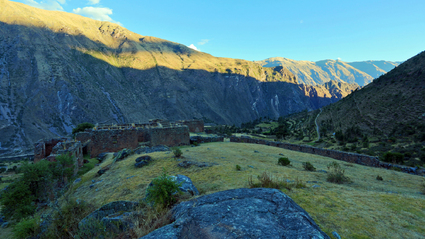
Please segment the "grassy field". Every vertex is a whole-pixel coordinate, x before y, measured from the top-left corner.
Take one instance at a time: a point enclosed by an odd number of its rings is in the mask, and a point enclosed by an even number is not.
[[[203,144],[197,147],[182,147],[183,157],[180,161],[187,160],[202,162],[214,162],[219,164],[208,168],[200,168],[193,166],[187,169],[176,167],[180,160],[174,159],[172,152],[158,152],[150,154],[155,161],[143,168],[134,168],[135,159],[141,155],[133,155],[111,167],[112,168],[99,178],[96,173],[100,168],[112,162],[112,154],[103,163],[84,175],[81,182],[74,186],[74,197],[86,200],[99,206],[112,201],[121,200],[139,200],[144,197],[146,188],[153,178],[159,176],[164,168],[172,175],[179,174],[188,175],[203,195],[229,189],[248,187],[248,177],[252,175],[254,179],[265,171],[282,180],[302,180],[308,187],[300,189],[282,190],[309,213],[319,226],[330,236],[332,231],[336,231],[344,238],[421,238],[425,233],[425,196],[420,193],[421,184],[425,181],[423,177],[387,170],[346,163],[329,158],[261,145],[224,142]],[[352,183],[340,185],[326,182],[327,173],[321,172],[310,172],[303,170],[302,162],[310,162],[319,170],[327,170],[327,164],[336,161],[341,164]],[[291,159],[291,167],[278,166],[277,161],[281,154]],[[236,170],[236,163],[242,167],[241,171]],[[383,181],[376,180],[377,174],[382,177]]]

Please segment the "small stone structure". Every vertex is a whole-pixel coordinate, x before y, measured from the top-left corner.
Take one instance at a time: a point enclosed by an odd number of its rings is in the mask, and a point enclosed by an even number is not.
[[[190,143],[189,127],[179,122],[172,123],[167,120],[163,120],[155,119],[143,124],[130,124],[97,126],[91,130],[87,130],[76,134],[76,140],[83,142],[83,150],[89,152],[92,158],[104,152],[117,152],[122,149],[127,148],[135,149],[141,144],[145,144],[151,146],[163,145],[171,147],[175,146],[186,145]],[[197,125],[201,125],[198,121]],[[202,123],[202,128],[203,130],[203,121]]]
[[[83,149],[81,141],[77,141],[67,138],[52,138],[54,139],[42,140],[38,141],[34,146],[34,163],[36,163],[43,159],[53,162],[55,161],[57,156],[63,154],[67,154],[75,159],[75,169],[74,173],[76,174],[78,172],[78,168],[83,166]]]

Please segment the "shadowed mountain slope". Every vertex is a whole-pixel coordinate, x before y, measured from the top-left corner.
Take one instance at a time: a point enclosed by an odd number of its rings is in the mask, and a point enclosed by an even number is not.
[[[344,132],[347,128],[354,127],[358,127],[363,134],[390,137],[404,137],[416,135],[417,140],[421,141],[425,140],[425,51],[408,60],[386,74],[381,76],[362,89],[354,92],[342,100],[331,105],[324,107],[322,112],[318,118],[319,124],[326,125],[334,132],[340,129]]]
[[[313,110],[338,100],[347,94],[346,89],[355,90],[355,85],[340,86],[336,84],[315,87],[297,84],[296,77],[285,67],[264,68],[256,63],[243,60],[214,57],[208,54],[193,50],[183,45],[153,37],[139,35],[113,23],[97,21],[74,14],[37,9],[16,2],[0,1],[0,135],[0,153],[10,153],[14,148],[17,154],[41,138],[68,135],[77,124],[84,122],[103,123],[144,122],[153,118],[166,118],[170,120],[197,118],[205,118],[218,123],[237,124],[255,119],[262,116],[277,117],[304,110]]]
[[[298,61],[280,57],[273,57],[257,62],[265,67],[269,67],[282,66],[289,69],[294,74],[295,74],[299,82],[312,85],[322,84],[332,80],[339,82],[355,83],[361,86],[363,86],[369,83],[374,79],[396,67],[399,63],[386,61],[375,61],[353,62],[349,63],[338,60],[324,60],[315,62],[307,61]]]

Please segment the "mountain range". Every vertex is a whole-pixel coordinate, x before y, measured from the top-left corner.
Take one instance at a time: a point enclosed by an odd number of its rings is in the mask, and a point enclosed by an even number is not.
[[[332,80],[338,82],[356,83],[360,86],[364,86],[368,84],[378,77],[388,72],[400,64],[400,62],[382,61],[370,61],[350,62],[346,62],[339,60],[324,60],[315,62],[309,61],[298,61],[281,57],[274,57],[257,62],[265,67],[271,67],[282,66],[290,70],[297,78],[298,82],[311,85],[320,85]]]
[[[0,136],[0,153],[19,153],[23,150],[32,148],[33,143],[42,138],[69,135],[73,127],[82,122],[101,123],[119,123],[144,122],[154,118],[165,118],[171,120],[198,118],[211,122],[237,125],[265,116],[275,118],[305,110],[311,111],[337,101],[346,96],[358,87],[355,80],[348,83],[337,79],[322,80],[322,84],[299,84],[305,81],[283,66],[264,67],[255,62],[243,60],[217,57],[191,49],[181,44],[149,36],[142,36],[113,23],[98,21],[70,13],[42,10],[19,3],[4,0],[0,2]]]

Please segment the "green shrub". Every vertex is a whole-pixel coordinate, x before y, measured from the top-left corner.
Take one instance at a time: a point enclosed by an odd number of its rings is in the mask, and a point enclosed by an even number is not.
[[[290,164],[290,160],[286,157],[282,157],[278,159],[278,165],[285,166],[291,165]]]
[[[13,234],[14,237],[18,239],[27,238],[34,238],[41,232],[39,224],[40,218],[38,217],[30,217],[32,218],[27,218],[20,220],[20,222],[15,225],[12,230]]]
[[[336,162],[329,163],[327,167],[329,171],[327,177],[327,181],[330,182],[340,184],[348,182],[352,182],[351,181],[348,177],[344,175],[345,172],[340,165]]]
[[[316,168],[309,162],[303,162],[305,163],[301,163],[303,164],[303,168],[307,171],[316,171]]]
[[[178,194],[181,194],[181,190],[178,188],[182,185],[173,181],[171,177],[167,175],[166,171],[164,170],[162,175],[152,180],[152,186],[147,188],[146,198],[147,202],[151,203],[155,206],[161,208],[169,207],[170,206],[177,201]]]
[[[236,164],[236,169],[237,171],[241,171],[241,166],[237,165]]]
[[[7,169],[5,168],[0,168],[0,173],[2,173],[6,172]]]
[[[383,154],[382,160],[386,162],[393,163],[402,164],[404,160],[404,155],[400,153],[392,152],[387,152]]]
[[[34,163],[24,162],[20,168],[20,171],[23,175],[16,181],[10,185],[8,190],[6,190],[0,200],[0,203],[5,207],[2,207],[2,213],[7,219],[12,218],[18,221],[33,214],[36,207],[34,202],[44,202],[52,199],[51,197],[55,196],[55,189],[59,186],[64,186],[66,179],[70,179],[74,172],[74,165],[72,157],[65,155],[60,155],[56,157],[57,162],[51,162],[44,160]]]
[[[84,233],[78,231],[78,223],[84,218],[96,209],[94,206],[84,201],[78,201],[74,199],[70,199],[64,206],[54,213],[52,218],[52,222],[45,234],[45,238],[69,238],[70,235],[79,235]]]
[[[82,123],[78,125],[77,126],[77,127],[72,130],[72,133],[73,135],[79,132],[84,132],[86,128],[87,129],[91,129],[96,125],[94,125],[90,123]]]
[[[382,177],[378,175],[376,178],[376,180],[381,181],[383,181],[383,178]]]
[[[181,157],[183,153],[182,152],[180,149],[181,148],[176,147],[174,148],[173,149],[173,153],[175,157]]]
[[[195,141],[196,142],[193,142],[194,147],[195,146],[199,146],[199,143]]]

